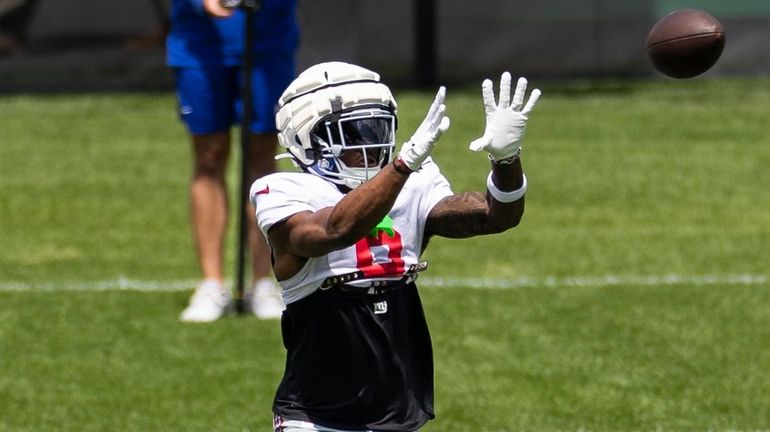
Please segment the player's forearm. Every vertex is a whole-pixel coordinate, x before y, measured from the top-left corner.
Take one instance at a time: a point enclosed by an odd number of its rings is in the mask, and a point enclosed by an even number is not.
[[[492,163],[492,181],[503,201],[494,198],[493,194],[489,192],[466,192],[450,196],[442,200],[432,209],[427,221],[425,230],[427,236],[437,235],[452,238],[465,238],[480,235],[499,233],[516,226],[521,220],[524,210],[524,199],[523,195],[524,177],[520,161],[515,161],[510,165]],[[502,202],[517,195],[522,196],[514,201]]]
[[[325,227],[327,234],[338,247],[345,247],[355,243],[371,231],[387,214],[393,206],[399,193],[408,179],[408,175],[396,170],[392,164],[387,164],[374,178],[365,182],[347,194],[334,208],[326,220]]]
[[[518,225],[520,222],[524,212],[524,197],[522,188],[525,187],[525,179],[520,159],[516,159],[512,164],[499,164],[492,162],[492,174],[491,179],[495,187],[500,191],[509,194],[510,198],[516,198],[517,194],[522,196],[510,202],[503,202],[499,200],[488,189],[487,200],[489,206],[488,221],[490,225],[502,231],[509,229]]]

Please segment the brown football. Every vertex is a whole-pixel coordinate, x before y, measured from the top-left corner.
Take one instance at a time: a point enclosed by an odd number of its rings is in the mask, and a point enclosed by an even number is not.
[[[647,54],[652,64],[659,72],[674,78],[690,78],[701,74],[711,68],[719,58],[725,45],[725,35],[724,28],[718,20],[704,11],[693,9],[682,9],[670,13],[659,20],[649,32],[646,42],[646,48]]]

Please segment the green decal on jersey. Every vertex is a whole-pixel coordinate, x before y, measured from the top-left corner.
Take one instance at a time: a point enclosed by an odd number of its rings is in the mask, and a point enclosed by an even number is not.
[[[389,236],[394,237],[393,220],[386,214],[382,221],[379,222],[372,230],[369,234],[369,236],[377,238],[379,232],[382,231],[386,232]]]

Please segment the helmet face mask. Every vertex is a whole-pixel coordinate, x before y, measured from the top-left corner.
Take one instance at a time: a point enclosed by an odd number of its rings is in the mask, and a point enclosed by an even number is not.
[[[295,79],[280,98],[276,121],[279,132],[279,143],[288,153],[277,157],[290,157],[295,164],[305,172],[319,176],[341,187],[352,189],[374,176],[390,161],[395,149],[395,138],[397,105],[388,87],[379,81],[379,75],[362,67],[342,62],[329,62],[312,66]]]
[[[326,118],[319,122],[310,134],[314,154],[317,162],[307,168],[315,174],[320,175],[337,184],[343,185],[351,189],[376,175],[390,160],[395,148],[395,116],[392,111],[383,107],[369,107],[352,109]]]

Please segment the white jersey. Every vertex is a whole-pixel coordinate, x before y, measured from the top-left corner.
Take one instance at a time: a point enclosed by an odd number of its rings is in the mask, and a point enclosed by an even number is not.
[[[321,257],[310,258],[297,274],[286,280],[279,281],[285,303],[290,304],[315,292],[326,278],[361,271],[368,280],[397,279],[404,275],[410,265],[417,264],[420,256],[426,219],[430,211],[441,199],[452,194],[451,187],[434,162],[427,160],[420,171],[411,174],[387,216],[366,236],[353,245]],[[336,205],[344,196],[335,185],[315,175],[304,173],[275,173],[256,180],[250,190],[250,200],[255,206],[258,226],[267,237],[271,227],[297,213],[306,211],[313,212]]]

